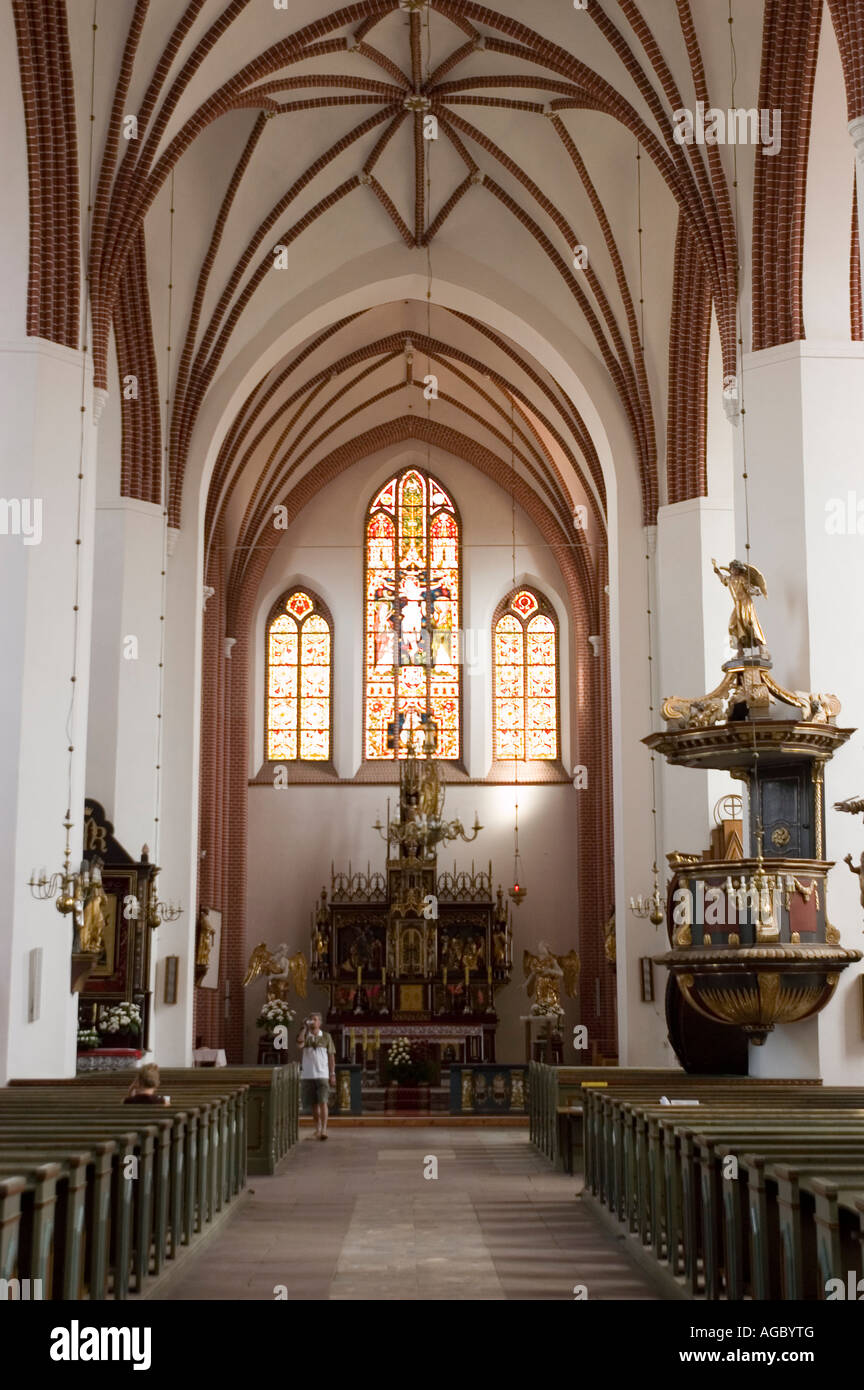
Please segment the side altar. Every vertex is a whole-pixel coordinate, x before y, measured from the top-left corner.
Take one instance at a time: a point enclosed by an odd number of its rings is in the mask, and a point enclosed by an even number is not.
[[[438,872],[438,848],[459,838],[470,843],[482,828],[476,821],[469,836],[458,819],[444,819],[445,791],[438,761],[434,757],[435,727],[430,720],[424,731],[423,757],[415,753],[413,733],[400,769],[398,818],[373,826],[387,843],[385,872],[331,869],[330,900],[325,887],[313,912],[311,928],[311,977],[330,992],[326,1025],[342,1061],[363,1062],[367,1071],[380,1071],[386,1056],[386,1044],[401,1036],[423,1044],[429,1060],[439,1064],[495,1061],[495,992],[510,981],[512,966],[512,931],[510,909],[500,885],[493,895],[492,868]]]

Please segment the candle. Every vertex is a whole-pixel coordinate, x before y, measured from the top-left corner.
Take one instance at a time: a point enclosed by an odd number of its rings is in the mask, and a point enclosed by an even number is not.
[[[448,969],[446,964],[443,969],[443,982],[446,989],[446,985],[447,987]]]
[[[362,976],[362,966],[357,966],[357,982],[358,988],[361,984]]]
[[[375,1033],[375,1041],[376,1051],[380,1046],[380,1028],[376,1028]]]
[[[491,962],[487,967],[487,979],[489,984],[491,985],[492,979],[492,967]]]
[[[352,1059],[353,1061],[353,1056],[355,1044],[355,1029],[352,1027],[350,1031],[350,1044]]]
[[[364,1053],[367,1049],[367,1030],[365,1027],[363,1030],[363,1047]]]
[[[469,981],[469,966],[466,962],[464,969],[465,979],[465,984],[467,988]]]
[[[387,975],[386,966],[382,967],[382,986],[386,984],[386,979]]]

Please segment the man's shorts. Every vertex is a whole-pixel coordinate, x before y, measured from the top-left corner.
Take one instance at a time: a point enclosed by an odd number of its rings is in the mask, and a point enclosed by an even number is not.
[[[330,1087],[329,1081],[324,1078],[302,1078],[301,1083],[301,1098],[304,1106],[310,1107],[316,1104],[327,1103]]]

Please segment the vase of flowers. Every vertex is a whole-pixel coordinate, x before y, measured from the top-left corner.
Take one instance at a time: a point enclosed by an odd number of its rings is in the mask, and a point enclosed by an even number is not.
[[[429,1110],[431,1105],[430,1086],[434,1076],[434,1065],[428,1056],[428,1050],[424,1044],[412,1044],[406,1036],[395,1040],[390,1045],[385,1066],[385,1078],[386,1082],[385,1105],[388,1110]]]
[[[77,1035],[77,1052],[83,1052],[90,1051],[100,1046],[101,1039],[98,1031],[94,1028],[79,1028]]]
[[[96,1027],[103,1046],[119,1048],[138,1048],[142,1020],[140,1006],[126,1000],[118,1004],[100,1008]]]
[[[263,1033],[261,1044],[273,1048],[277,1029],[286,1028],[294,1021],[295,1011],[289,1007],[285,1001],[278,999],[268,999],[263,1005],[256,1019],[256,1025]]]

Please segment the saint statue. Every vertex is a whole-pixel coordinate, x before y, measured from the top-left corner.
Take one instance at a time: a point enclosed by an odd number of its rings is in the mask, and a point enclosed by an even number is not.
[[[203,907],[199,915],[199,933],[196,957],[196,965],[206,971],[210,964],[210,954],[215,938],[216,932],[209,915],[209,909]]]
[[[767,590],[764,577],[756,567],[733,559],[727,567],[719,566],[712,557],[712,565],[715,573],[731,594],[734,604],[733,612],[729,624],[729,635],[733,645],[741,652],[745,649],[767,645],[765,635],[760,625],[753,600],[758,593],[767,598]]]
[[[478,968],[480,953],[478,949],[477,940],[469,937],[465,940],[462,958],[462,965],[472,972]]]
[[[103,950],[105,934],[109,925],[108,917],[110,908],[97,868],[94,867],[91,881],[84,900],[82,921],[79,935],[81,952],[100,954]]]
[[[864,907],[864,852],[862,852],[857,868],[854,862],[851,853],[845,856],[844,861],[848,866],[851,872],[857,876],[859,880],[860,890],[860,902],[863,909]]]

